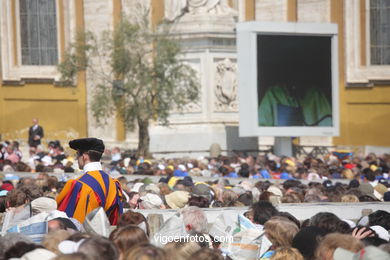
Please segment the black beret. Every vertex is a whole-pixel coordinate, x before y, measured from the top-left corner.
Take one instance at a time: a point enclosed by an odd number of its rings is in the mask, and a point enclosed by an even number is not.
[[[92,150],[104,153],[105,147],[103,141],[99,139],[95,138],[83,138],[79,139],[71,140],[69,143],[70,148],[74,149],[75,150],[87,151]]]

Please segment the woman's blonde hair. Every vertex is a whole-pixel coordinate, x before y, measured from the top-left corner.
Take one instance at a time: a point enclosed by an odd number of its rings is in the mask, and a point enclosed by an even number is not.
[[[193,254],[202,248],[196,243],[194,242],[173,242],[165,245],[164,248],[165,252],[166,252],[169,259],[186,260]]]
[[[281,247],[275,250],[275,254],[272,256],[271,256],[270,260],[304,260],[304,258],[300,252],[295,248],[289,247]]]
[[[345,195],[344,194],[341,198],[341,202],[359,202],[359,198],[355,195],[349,194]]]
[[[45,235],[44,240],[43,238],[42,244],[44,247],[50,251],[51,251],[58,255],[59,254],[61,253],[58,248],[58,245],[63,241],[67,239],[71,235],[68,231],[64,230],[56,230]]]
[[[129,249],[123,258],[123,260],[166,260],[170,259],[167,256],[166,252],[162,249],[154,246],[148,243],[143,243],[145,244],[139,244]]]
[[[339,247],[353,252],[357,252],[365,247],[364,246],[363,243],[359,240],[349,235],[337,233],[332,233],[327,235],[326,235],[317,248],[315,255],[318,260],[328,260],[333,259],[333,254],[335,250]]]
[[[265,231],[268,239],[272,242],[272,244],[275,248],[282,247],[290,247],[292,243],[294,236],[298,233],[299,229],[296,224],[290,221],[281,219],[272,219],[272,218],[266,222],[264,226]]]

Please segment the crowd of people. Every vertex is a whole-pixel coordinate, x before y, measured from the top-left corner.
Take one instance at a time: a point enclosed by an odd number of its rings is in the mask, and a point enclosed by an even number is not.
[[[111,200],[120,199],[124,204],[114,212],[108,206],[105,210],[113,231],[108,235],[92,232],[84,227],[84,215],[80,217],[67,211],[72,195],[67,199],[66,194],[75,194],[75,181],[57,177],[53,173],[77,173],[80,164],[92,164],[89,160],[90,153],[83,153],[81,148],[74,145],[77,155],[68,156],[58,141],[49,142],[48,152],[43,152],[40,147],[30,147],[30,156],[24,160],[16,142],[2,142],[0,160],[0,223],[3,227],[0,242],[0,259],[199,259],[343,259],[353,259],[355,253],[367,257],[357,259],[390,259],[390,213],[385,210],[378,210],[357,220],[341,219],[334,214],[323,211],[306,220],[299,219],[286,212],[279,212],[277,207],[279,203],[342,202],[348,203],[390,201],[389,178],[390,156],[370,154],[366,156],[354,155],[347,152],[333,152],[321,158],[308,158],[279,157],[272,154],[254,156],[221,156],[217,158],[151,159],[128,157],[116,147],[110,151],[102,169],[115,179],[111,187],[121,187]],[[21,223],[40,214],[46,214],[47,230],[42,241],[37,242],[31,234],[15,233],[5,229],[6,214],[13,211],[14,223]],[[205,208],[242,207],[246,210],[243,215],[236,213],[242,221],[241,225],[219,228],[222,222],[208,223]],[[147,209],[176,209],[178,214],[158,224],[148,215],[141,214]],[[215,230],[223,230],[222,234],[233,237],[234,241],[222,241],[217,238],[221,234]],[[30,177],[18,177],[18,172],[37,172]],[[165,236],[188,238],[173,241],[160,239]],[[195,176],[210,177],[207,181],[197,182]],[[87,207],[92,199],[88,193],[83,208]],[[129,175],[141,175],[130,181],[125,177]],[[155,182],[147,176],[158,176],[159,181]],[[234,185],[231,178],[243,178]],[[102,180],[102,190],[109,190],[107,181],[105,188]],[[278,184],[268,179],[283,179]],[[337,180],[348,179],[348,183]],[[104,145],[94,150],[104,149]]]

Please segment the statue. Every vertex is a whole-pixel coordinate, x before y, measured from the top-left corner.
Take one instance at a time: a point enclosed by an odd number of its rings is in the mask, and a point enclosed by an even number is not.
[[[165,18],[169,21],[173,21],[177,18],[187,14],[194,15],[205,15],[209,14],[214,15],[237,15],[236,10],[230,8],[226,0],[165,0]]]

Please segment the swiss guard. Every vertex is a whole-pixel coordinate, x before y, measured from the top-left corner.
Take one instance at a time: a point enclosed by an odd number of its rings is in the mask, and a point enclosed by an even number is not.
[[[69,142],[69,147],[77,151],[77,160],[80,168],[85,173],[76,179],[68,180],[64,187],[57,197],[58,210],[63,211],[70,217],[72,217],[83,223],[87,214],[96,208],[101,207],[104,209],[111,224],[116,225],[118,217],[123,211],[123,204],[124,196],[119,182],[111,177],[103,171],[100,161],[105,149],[103,141],[96,138],[84,138],[73,140]]]

